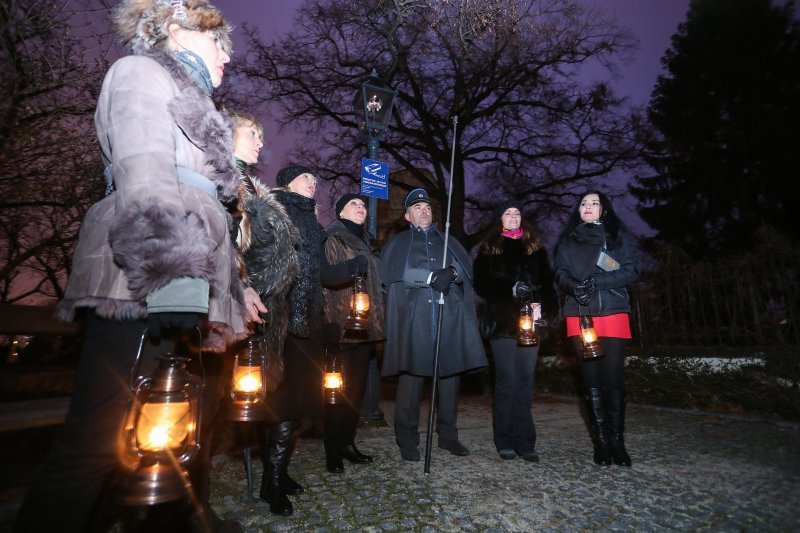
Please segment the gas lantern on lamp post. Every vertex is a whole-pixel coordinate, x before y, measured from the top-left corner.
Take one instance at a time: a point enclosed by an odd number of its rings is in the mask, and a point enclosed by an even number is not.
[[[376,160],[381,137],[386,130],[389,122],[397,93],[394,89],[378,77],[378,72],[374,68],[368,79],[361,85],[352,102],[353,109],[359,129],[367,140],[368,152],[368,158]],[[377,237],[377,203],[375,198],[371,197],[368,200],[368,231],[373,237]]]
[[[353,109],[358,127],[366,139],[368,149],[367,158],[376,160],[381,137],[387,129],[392,112],[397,93],[392,87],[378,77],[377,71],[373,69],[368,79],[362,83],[352,102]],[[380,395],[379,388],[380,377],[376,358],[373,357],[369,364],[366,387],[362,409],[365,420],[381,424],[385,420],[379,404]],[[367,232],[377,239],[377,199],[369,196],[367,207]]]

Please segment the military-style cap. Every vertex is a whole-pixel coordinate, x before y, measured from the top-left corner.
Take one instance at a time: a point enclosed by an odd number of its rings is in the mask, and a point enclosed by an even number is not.
[[[425,202],[430,203],[430,202],[427,190],[423,188],[416,188],[409,192],[404,201],[404,206],[406,209],[416,204],[421,202]]]

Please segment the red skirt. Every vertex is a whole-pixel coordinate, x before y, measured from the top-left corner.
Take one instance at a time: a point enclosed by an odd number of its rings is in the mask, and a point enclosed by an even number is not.
[[[623,338],[628,339],[632,338],[630,327],[629,317],[627,313],[620,313],[606,316],[593,316],[592,318],[598,337],[606,337]],[[580,335],[579,317],[566,317],[566,328],[568,337]]]

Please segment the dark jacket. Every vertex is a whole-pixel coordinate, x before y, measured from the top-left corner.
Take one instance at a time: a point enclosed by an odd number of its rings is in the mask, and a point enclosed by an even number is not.
[[[439,362],[440,376],[450,376],[486,366],[487,360],[478,329],[472,292],[472,265],[468,254],[461,244],[451,237],[448,242],[448,264],[456,268],[459,278],[452,284],[443,306],[437,304],[439,294],[424,282],[430,272],[441,268],[444,249],[444,237],[434,226],[425,231],[419,228],[412,228],[393,237],[385,246],[381,256],[382,262],[381,279],[387,296],[385,327],[386,336],[382,372],[386,376],[407,373],[420,376],[432,376],[433,370],[437,313],[443,308],[441,341]]]
[[[274,191],[275,197],[284,207],[291,221],[298,231],[300,238],[296,248],[299,265],[299,273],[287,299],[289,310],[288,332],[296,336],[306,338],[322,326],[323,304],[321,277],[322,245],[324,238],[324,231],[316,216],[316,204],[313,198],[307,198],[294,192],[278,189]]]
[[[332,265],[341,265],[346,269],[345,261],[359,255],[366,256],[368,263],[368,270],[366,278],[367,290],[370,300],[370,327],[366,341],[379,341],[384,339],[384,309],[380,275],[381,261],[374,244],[354,234],[339,220],[334,220],[326,229],[327,238],[324,245],[326,259]],[[325,320],[339,324],[342,334],[341,343],[363,342],[345,335],[343,325],[350,311],[350,302],[352,294],[353,278],[348,275],[345,283],[336,283],[324,289],[325,305]]]
[[[564,293],[563,316],[578,316],[586,313],[586,307],[580,309],[574,295],[575,288],[580,282],[590,276],[594,276],[597,290],[592,294],[588,310],[590,316],[603,316],[621,313],[631,313],[628,287],[638,279],[640,266],[637,252],[631,234],[621,230],[616,247],[605,251],[620,264],[620,268],[614,271],[606,272],[596,265],[600,252],[607,240],[603,224],[580,224],[569,234],[562,238],[556,250],[554,261],[554,274],[558,285]]]
[[[556,311],[556,299],[551,272],[546,250],[542,248],[530,254],[526,253],[524,242],[504,237],[502,254],[479,253],[474,263],[474,279],[476,292],[486,300],[480,323],[482,336],[486,339],[516,336],[520,306],[520,302],[513,297],[512,289],[516,282],[522,281],[533,289],[531,301],[542,303],[542,318],[552,317]]]

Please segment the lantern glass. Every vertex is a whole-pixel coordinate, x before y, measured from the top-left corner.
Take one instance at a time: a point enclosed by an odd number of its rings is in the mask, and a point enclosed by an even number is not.
[[[538,336],[536,333],[532,307],[530,303],[522,303],[520,309],[517,340],[519,346],[535,346],[539,345]]]
[[[395,90],[378,77],[377,71],[373,70],[369,78],[360,87],[352,102],[353,109],[358,121],[359,129],[380,132],[386,130],[391,114],[396,94]]]
[[[583,346],[583,358],[587,360],[596,359],[605,355],[603,350],[598,341],[598,336],[593,323],[592,317],[587,315],[582,315],[580,318],[580,330]]]
[[[234,392],[245,395],[260,392],[262,386],[261,367],[241,364],[237,360],[237,364],[234,370]]]
[[[230,394],[231,401],[228,407],[227,418],[232,421],[245,422],[261,420],[265,419],[268,415],[264,408],[266,399],[268,375],[264,357],[259,348],[264,348],[256,339],[258,332],[248,339],[246,344],[236,355],[233,372]]]
[[[342,357],[340,352],[335,351],[331,351],[326,353],[325,367],[323,377],[323,389],[325,404],[334,405],[343,403],[344,399],[343,395],[345,387],[343,372]]]
[[[180,453],[184,447],[191,429],[191,413],[190,404],[185,394],[180,394],[180,399],[171,398],[160,395],[152,395],[141,407],[140,414],[136,426],[136,441],[140,450],[152,452],[157,452],[168,449],[175,453]],[[152,396],[162,396],[162,398],[156,398]]]
[[[353,288],[353,292],[350,298],[350,312],[345,321],[344,328],[349,334],[358,333],[362,333],[362,335],[366,335],[369,328],[369,316],[370,302],[366,287],[366,281],[364,275],[356,275],[354,281]]]

